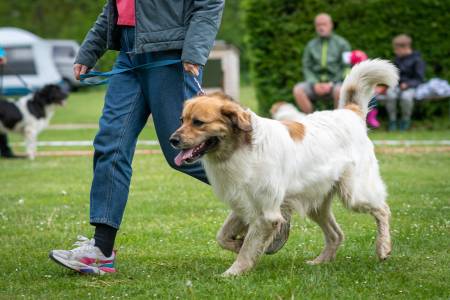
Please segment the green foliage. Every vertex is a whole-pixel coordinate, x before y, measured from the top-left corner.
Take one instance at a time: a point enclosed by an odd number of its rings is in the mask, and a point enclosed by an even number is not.
[[[95,277],[78,275],[50,261],[46,256],[49,250],[70,248],[77,234],[92,235],[92,228],[88,223],[89,192],[92,176],[92,157],[40,157],[34,162],[23,160],[8,161],[0,159],[0,229],[1,268],[0,273],[0,299],[259,299],[448,299],[450,279],[448,241],[448,196],[450,192],[447,167],[450,163],[450,157],[446,152],[410,155],[380,154],[381,170],[389,189],[392,220],[393,255],[387,262],[378,262],[375,255],[375,222],[370,215],[351,213],[336,201],[333,206],[337,221],[347,236],[334,262],[318,266],[309,266],[304,262],[319,254],[323,246],[323,233],[315,223],[294,216],[289,242],[277,255],[264,256],[253,271],[239,278],[225,279],[218,276],[234,261],[235,254],[221,249],[215,241],[215,234],[228,214],[228,208],[214,196],[210,187],[169,168],[162,155],[136,155],[134,159],[134,173],[125,218],[118,235],[118,273],[111,276]]]
[[[54,39],[72,39],[81,43],[88,31],[94,23],[101,10],[106,1],[76,0],[21,0],[19,1],[4,1],[0,2],[0,27],[18,27],[31,32],[43,38]],[[98,65],[100,69],[110,69],[117,53],[111,52],[104,56],[100,61]]]
[[[226,4],[224,10],[220,29],[217,36],[217,40],[223,40],[228,43],[232,44],[238,48],[240,52],[240,57],[241,71],[247,72],[248,68],[248,59],[246,55],[246,45],[244,42],[244,36],[245,28],[243,20],[243,14],[240,8],[240,0],[226,0]]]
[[[302,80],[301,63],[301,58],[304,46],[314,35],[313,19],[317,13],[324,11],[330,13],[335,21],[337,33],[345,37],[351,44],[353,49],[362,49],[371,57],[393,58],[391,40],[397,34],[406,33],[412,36],[414,48],[422,52],[424,58],[428,65],[427,72],[428,77],[432,76],[434,65],[439,64],[443,67],[442,77],[448,80],[450,76],[450,41],[447,37],[450,6],[450,1],[428,0],[401,0],[397,1],[381,0],[350,0],[346,1],[328,0],[304,0],[300,1],[280,0],[245,0],[242,5],[245,15],[245,22],[247,34],[247,48],[250,59],[261,113],[267,113],[272,103],[280,99],[292,99],[291,89],[295,83]]]

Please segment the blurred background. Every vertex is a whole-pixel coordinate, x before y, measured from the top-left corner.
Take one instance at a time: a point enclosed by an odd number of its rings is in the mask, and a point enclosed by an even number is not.
[[[339,202],[333,208],[346,233],[346,242],[334,263],[318,267],[307,266],[303,262],[319,252],[323,243],[319,228],[307,220],[293,219],[290,241],[280,253],[265,258],[255,272],[236,280],[222,280],[211,274],[219,274],[234,254],[220,250],[213,237],[228,213],[228,208],[216,199],[209,187],[169,168],[160,150],[151,118],[140,136],[133,165],[134,172],[127,210],[119,239],[122,272],[103,280],[72,275],[47,260],[49,248],[70,246],[67,241],[78,234],[91,232],[88,220],[89,194],[92,177],[92,147],[103,105],[106,86],[84,86],[73,78],[72,67],[78,48],[103,7],[105,0],[2,0],[0,7],[0,57],[6,58],[6,64],[0,65],[0,96],[13,102],[49,83],[59,84],[70,93],[67,104],[57,108],[48,128],[39,135],[36,160],[0,158],[0,299],[107,298],[258,299],[314,299],[362,298],[449,299],[448,239],[450,191],[449,171],[450,167],[450,41],[449,37],[450,0],[226,0],[222,23],[214,48],[205,67],[203,84],[207,91],[222,90],[263,116],[271,117],[275,103],[292,103],[296,113],[301,115],[293,90],[297,83],[304,81],[304,56],[309,42],[316,38],[315,17],[322,12],[328,13],[334,21],[334,32],[347,40],[351,51],[362,50],[367,57],[394,60],[393,38],[404,33],[412,39],[412,48],[420,53],[425,64],[423,84],[428,92],[427,97],[415,97],[410,127],[393,131],[384,100],[378,100],[378,126],[370,126],[369,134],[374,143],[382,174],[389,190],[389,202],[392,210],[394,251],[392,259],[381,264],[376,261],[373,251],[374,242],[373,221],[367,216],[347,213]],[[23,136],[11,133],[7,137],[14,153],[22,156],[26,150]],[[100,71],[110,71],[117,53],[109,50],[94,68]],[[334,107],[331,98],[313,102],[316,110]],[[341,63],[339,54],[334,60]]]

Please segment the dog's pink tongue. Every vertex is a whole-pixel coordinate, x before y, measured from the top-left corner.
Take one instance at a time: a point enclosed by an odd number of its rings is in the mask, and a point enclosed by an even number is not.
[[[184,161],[192,156],[194,150],[193,148],[191,149],[183,150],[175,157],[174,161],[177,166],[181,166],[184,162]]]

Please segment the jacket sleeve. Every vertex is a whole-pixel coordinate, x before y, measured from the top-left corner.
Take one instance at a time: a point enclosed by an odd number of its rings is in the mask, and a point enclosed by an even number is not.
[[[314,63],[312,60],[311,53],[311,45],[307,43],[307,46],[306,46],[303,54],[302,63],[304,79],[306,82],[315,83],[319,82],[319,79],[317,75],[313,72],[312,67]]]
[[[188,62],[200,65],[205,65],[220,25],[224,4],[224,0],[194,0],[194,11],[187,30],[183,47],[181,60],[184,62]]]
[[[416,87],[425,81],[425,63],[422,58],[419,57],[416,62],[414,66],[414,78],[409,79],[404,82],[408,85],[408,87],[414,88]]]
[[[107,16],[108,12],[108,2],[103,8],[102,13],[98,17],[94,25],[89,31],[86,36],[78,52],[75,62],[80,64],[85,65],[90,68],[94,67],[97,61],[105,52],[107,48],[107,40],[108,20]]]

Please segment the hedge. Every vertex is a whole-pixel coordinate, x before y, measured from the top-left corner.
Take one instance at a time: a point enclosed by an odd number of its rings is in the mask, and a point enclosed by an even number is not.
[[[391,43],[392,37],[401,33],[406,33],[413,37],[413,47],[421,52],[427,64],[427,78],[433,77],[433,66],[439,65],[443,68],[440,77],[450,80],[450,40],[448,36],[450,16],[450,0],[424,0],[348,0],[344,1],[334,0],[243,0],[242,5],[245,18],[247,48],[251,64],[252,76],[261,113],[266,115],[272,103],[281,99],[293,101],[292,88],[295,83],[302,80],[301,59],[303,49],[307,42],[315,36],[313,21],[316,14],[320,12],[328,12],[335,21],[336,32],[346,38],[351,44],[353,49],[362,49],[371,57],[393,58]]]

